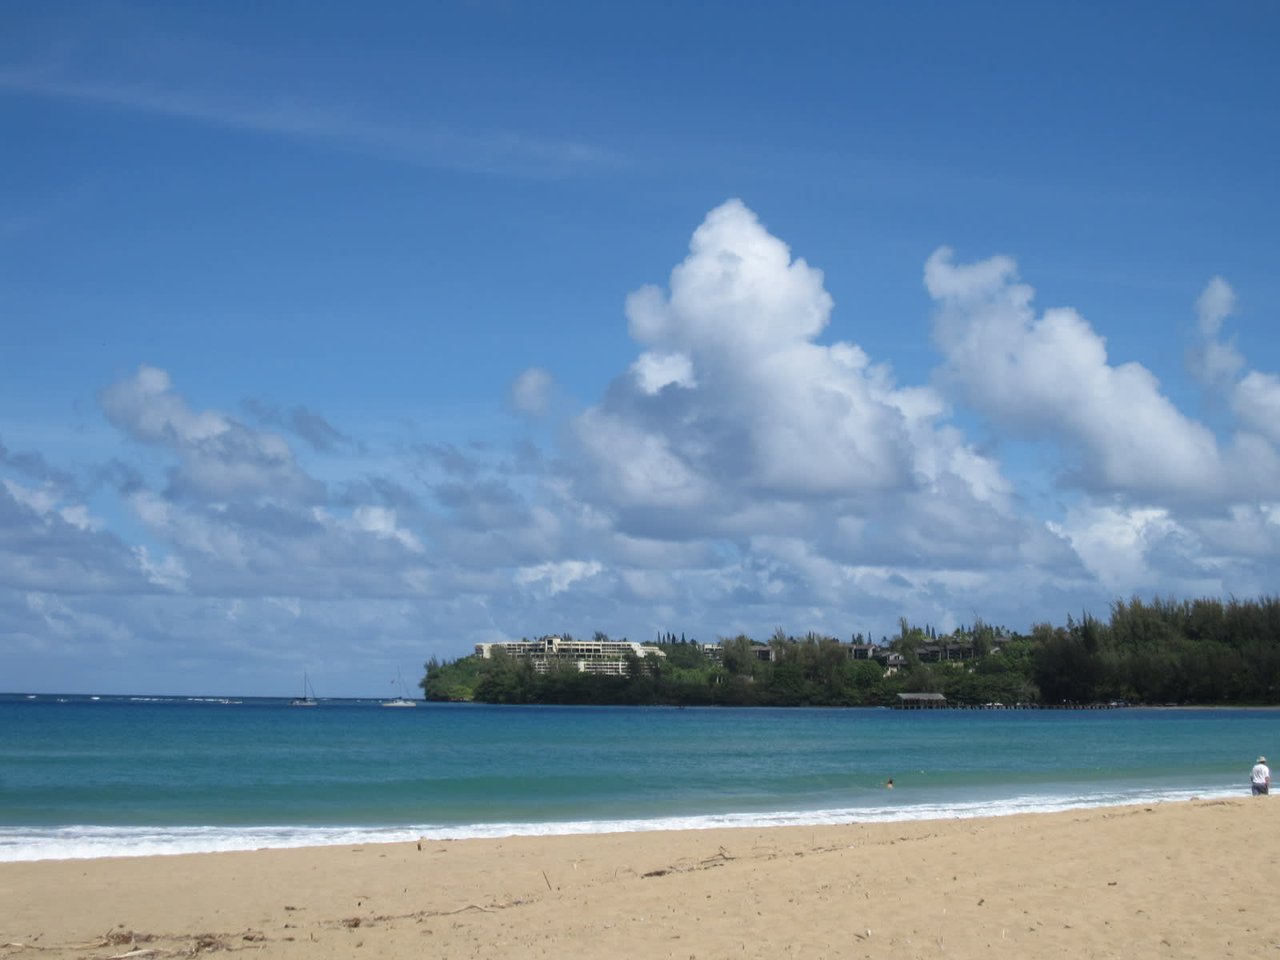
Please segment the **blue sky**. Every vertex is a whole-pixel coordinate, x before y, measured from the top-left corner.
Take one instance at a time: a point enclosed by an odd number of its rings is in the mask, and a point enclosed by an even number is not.
[[[478,642],[565,631],[646,640],[668,630],[705,640],[743,633],[892,634],[900,616],[944,630],[980,618],[1020,630],[1134,595],[1249,597],[1273,592],[1280,549],[1280,360],[1276,345],[1280,9],[1270,2],[1093,4],[535,3],[443,1],[431,4],[8,3],[0,13],[0,688],[4,690],[291,694],[307,672],[321,695],[384,695],[429,657],[460,657]]]

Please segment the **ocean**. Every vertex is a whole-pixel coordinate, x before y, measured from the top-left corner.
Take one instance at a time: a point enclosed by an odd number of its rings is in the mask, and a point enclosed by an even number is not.
[[[303,710],[282,699],[21,695],[0,695],[0,861],[156,854],[426,839],[952,818],[1248,794],[1248,772],[1259,753],[1280,754],[1280,709],[951,710],[573,707],[535,707],[421,703],[414,709],[384,709],[378,701],[326,700]]]

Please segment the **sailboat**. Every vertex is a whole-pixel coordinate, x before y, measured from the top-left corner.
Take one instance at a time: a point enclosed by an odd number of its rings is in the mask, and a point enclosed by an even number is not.
[[[312,707],[317,706],[318,702],[315,697],[314,691],[309,682],[309,677],[304,672],[304,690],[302,696],[291,700],[290,705],[296,707]]]
[[[402,676],[398,670],[397,677],[397,684],[401,694],[397,697],[383,702],[381,706],[388,707],[417,707],[417,701],[408,698],[406,689],[403,682]]]

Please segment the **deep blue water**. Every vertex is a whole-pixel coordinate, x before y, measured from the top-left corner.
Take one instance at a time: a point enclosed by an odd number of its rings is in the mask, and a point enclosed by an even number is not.
[[[304,710],[277,699],[219,700],[103,698],[0,695],[0,859],[166,852],[406,838],[963,816],[1245,793],[1248,770],[1259,753],[1280,753],[1280,710],[900,711],[877,709],[785,709],[518,707],[442,704],[388,710],[375,701],[328,701]]]

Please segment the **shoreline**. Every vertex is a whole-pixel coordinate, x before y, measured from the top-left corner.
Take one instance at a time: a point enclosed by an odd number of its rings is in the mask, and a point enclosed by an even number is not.
[[[571,709],[622,708],[642,710],[871,710],[1001,711],[1006,712],[1029,711],[1173,710],[1280,710],[1280,703],[1154,703],[1108,700],[1073,703],[1044,703],[1032,701],[1008,704],[995,704],[948,701],[945,706],[919,708],[903,707],[892,701],[860,705],[829,704],[601,703],[504,703],[475,700],[437,700],[410,697],[416,705],[444,708],[530,708]],[[86,703],[153,702],[259,706],[285,704],[297,699],[297,694],[246,694],[114,693],[66,691],[0,691],[0,702],[25,703],[37,702]],[[378,695],[360,696],[322,696],[314,698],[317,703],[339,706],[378,706],[389,698]]]
[[[418,842],[451,842],[542,837],[599,836],[693,831],[807,828],[847,825],[959,821],[1205,800],[1231,799],[1241,795],[1240,789],[1178,789],[1127,795],[1103,792],[1092,797],[1022,794],[998,800],[980,799],[947,803],[895,803],[848,808],[709,814],[642,819],[479,823],[460,825],[249,825],[216,827],[204,825],[138,826],[73,825],[54,827],[18,826],[0,827],[0,864],[11,863],[175,856]],[[902,791],[883,794],[896,800]]]
[[[1244,957],[1280,946],[1280,925],[1271,902],[1280,879],[1280,810],[1266,798],[1239,797],[968,818],[804,826],[445,840],[162,856],[0,863],[0,957],[162,957],[244,947],[272,957],[350,956],[358,948],[383,956],[578,957],[991,957],[1060,956],[1133,957]]]

